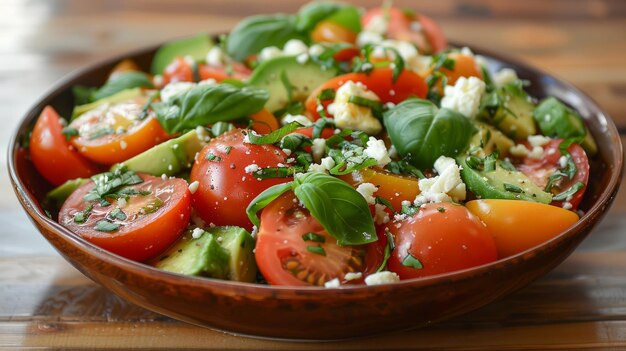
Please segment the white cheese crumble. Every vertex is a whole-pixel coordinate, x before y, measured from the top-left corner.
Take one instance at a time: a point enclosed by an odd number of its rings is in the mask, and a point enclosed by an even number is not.
[[[208,52],[206,56],[206,63],[211,66],[220,67],[225,65],[229,60],[227,56],[220,47],[221,46],[213,46]]]
[[[123,140],[122,140],[118,143],[120,144],[120,148],[123,150],[125,150],[126,149],[128,145],[126,144],[128,143]]]
[[[562,208],[567,210],[571,210],[573,207],[573,205],[569,202],[564,202]]]
[[[309,57],[310,56],[306,53],[303,53],[296,56],[296,62],[302,65],[306,63],[308,61]]]
[[[456,82],[454,86],[446,86],[444,90],[444,96],[441,102],[441,107],[450,109],[458,112],[469,118],[473,118],[477,114],[480,103],[481,97],[485,90],[486,85],[483,81],[475,77],[460,77]]]
[[[324,166],[320,164],[313,163],[311,164],[310,164],[307,170],[307,172],[314,173],[326,173],[327,169]]]
[[[341,286],[340,282],[338,278],[334,278],[334,279],[328,281],[324,283],[325,288],[337,288]]]
[[[543,147],[539,146],[534,146],[530,152],[528,153],[528,157],[532,159],[539,160],[543,158],[544,151]]]
[[[391,160],[388,152],[383,140],[380,140],[370,136],[366,146],[368,146],[363,150],[364,155],[372,158],[376,160],[378,165],[382,167],[388,164]]]
[[[452,158],[441,156],[434,162],[434,168],[439,175],[432,178],[420,179],[418,183],[420,193],[416,198],[415,203],[440,202],[447,202],[463,200],[466,198],[466,187],[461,178],[460,173],[460,169]]]
[[[527,156],[529,152],[525,145],[521,144],[517,144],[509,148],[509,153],[514,156],[517,157],[523,157]]]
[[[194,182],[190,183],[188,187],[191,194],[194,194],[197,190],[199,187],[199,182],[197,181],[192,181]]]
[[[256,172],[261,168],[256,164],[249,164],[251,165],[247,165],[244,169],[245,173],[252,173]]]
[[[370,183],[361,183],[356,189],[356,191],[360,193],[365,199],[368,204],[375,204],[375,198],[373,195],[378,189],[374,184]]]
[[[319,162],[324,155],[325,153],[325,148],[326,140],[321,138],[315,138],[312,142],[311,150],[312,152],[313,159],[317,162]]]
[[[568,158],[565,156],[561,156],[558,161],[560,168],[565,168],[567,165]]]
[[[196,84],[192,82],[184,82],[174,82],[170,83],[163,87],[160,93],[160,97],[161,101],[166,102],[170,102],[174,96],[185,93],[192,89]]]
[[[375,211],[374,220],[377,225],[385,224],[389,222],[390,220],[389,214],[386,210],[387,206],[380,204],[375,204]]]
[[[309,127],[313,125],[313,123],[309,118],[301,114],[295,115],[288,114],[283,117],[281,121],[282,125],[285,125],[292,122],[297,122],[304,126],[305,127]]]
[[[362,273],[360,272],[349,272],[345,274],[344,279],[347,281],[356,280],[361,278],[362,277]]]
[[[121,197],[117,200],[117,204],[119,208],[122,208],[126,206],[127,204],[127,200],[125,198]]]
[[[352,81],[347,81],[342,86],[337,89],[335,99],[333,103],[332,113],[337,127],[342,129],[347,128],[355,130],[360,130],[368,134],[373,135],[377,134],[382,130],[382,126],[379,120],[373,116],[371,109],[367,107],[357,105],[349,102],[350,96],[356,96],[372,100],[379,101],[379,97],[361,83],[356,83]],[[331,112],[329,105],[329,114]]]
[[[400,281],[399,277],[396,273],[388,271],[382,271],[370,275],[365,278],[365,283],[370,286],[373,285],[380,285],[394,283]]]
[[[261,62],[269,60],[277,57],[281,57],[283,54],[282,50],[275,46],[270,46],[263,48],[260,52],[257,57],[258,61]]]
[[[324,53],[325,50],[323,46],[319,44],[313,44],[309,49],[309,54],[312,56],[318,56]]]
[[[282,51],[283,55],[290,56],[296,56],[304,53],[308,53],[309,49],[309,47],[302,41],[298,39],[289,39],[285,44]]]
[[[527,139],[530,145],[534,147],[539,146],[543,146],[551,141],[552,139],[548,137],[541,135],[529,135]]]
[[[203,229],[199,228],[194,228],[194,230],[192,232],[192,237],[193,239],[197,239],[201,237],[205,231]]]
[[[514,70],[510,68],[504,68],[499,71],[493,75],[493,79],[494,85],[498,88],[500,88],[510,83],[520,79],[519,78],[515,70]]]
[[[330,170],[336,165],[336,163],[334,159],[332,157],[328,156],[321,159],[320,163],[325,169]]]

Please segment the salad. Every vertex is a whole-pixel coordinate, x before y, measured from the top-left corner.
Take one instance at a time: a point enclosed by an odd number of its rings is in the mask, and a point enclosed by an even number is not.
[[[552,96],[540,100],[525,91],[529,84],[511,68],[490,72],[484,59],[467,48],[450,48],[438,24],[423,14],[388,6],[366,10],[343,3],[315,2],[303,6],[296,14],[259,15],[243,19],[230,34],[214,39],[205,34],[165,44],[156,51],[148,73],[128,59],[117,64],[102,87],[74,86],[75,105],[72,114],[61,117],[50,105],[44,108],[31,133],[28,147],[33,165],[53,187],[43,203],[50,216],[77,235],[110,252],[174,273],[274,285],[339,287],[352,284],[375,285],[451,272],[489,263],[527,250],[561,233],[579,219],[578,209],[589,179],[589,160],[598,150],[580,115]]]

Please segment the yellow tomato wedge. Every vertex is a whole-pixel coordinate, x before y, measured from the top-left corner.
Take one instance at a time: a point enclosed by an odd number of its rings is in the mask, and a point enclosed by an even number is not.
[[[486,199],[469,201],[465,206],[483,221],[494,237],[500,258],[508,257],[538,245],[556,236],[578,221],[579,217],[576,213],[562,208],[550,205],[527,201],[517,200]]]
[[[390,201],[395,210],[399,211],[402,207],[401,202],[407,200],[412,202],[420,192],[417,179],[395,174],[385,171],[368,168],[338,177],[355,187],[363,183],[371,183],[379,188],[374,195],[383,197]]]

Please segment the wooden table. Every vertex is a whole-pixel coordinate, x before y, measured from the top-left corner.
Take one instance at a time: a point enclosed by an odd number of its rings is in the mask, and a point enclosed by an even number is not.
[[[203,31],[217,32],[229,30],[241,16],[274,11],[295,11],[301,2],[272,0],[179,0],[114,0],[104,1],[59,0],[39,1],[3,0],[0,6],[0,139],[0,349],[164,349],[187,348],[232,349],[495,349],[602,349],[626,347],[626,191],[622,191],[605,219],[578,250],[556,270],[524,289],[499,302],[454,320],[426,329],[338,343],[287,343],[231,336],[175,321],[129,304],[90,281],[65,262],[39,235],[20,208],[7,179],[6,164],[6,144],[17,123],[30,104],[64,74],[108,56],[141,46]],[[422,10],[441,22],[450,38],[470,44],[493,48],[524,60],[575,84],[597,100],[615,120],[622,133],[626,134],[626,3],[619,0],[608,1],[526,0],[522,2],[440,0],[420,3]],[[377,5],[379,1],[364,1],[369,6]],[[396,5],[407,5],[410,1],[398,1]]]

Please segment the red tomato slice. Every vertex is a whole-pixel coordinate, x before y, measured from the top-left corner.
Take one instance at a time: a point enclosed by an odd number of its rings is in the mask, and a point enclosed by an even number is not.
[[[361,282],[368,275],[375,272],[382,261],[384,245],[376,243],[358,246],[340,246],[336,244],[336,239],[330,236],[316,219],[312,217],[307,210],[299,206],[294,194],[290,192],[283,195],[266,207],[261,214],[261,223],[256,243],[255,254],[258,268],[269,283],[273,285],[285,285],[296,286],[309,285],[324,286],[325,282],[337,278],[343,283],[349,283],[345,278],[345,274],[351,272],[363,274],[361,279],[349,281],[353,283]],[[319,241],[305,240],[302,236],[312,232]],[[322,249],[324,254],[312,251],[311,247]]]
[[[74,137],[70,141],[82,155],[96,162],[110,165],[124,161],[148,149],[170,137],[161,126],[151,112],[142,120],[141,115],[147,98],[142,98],[109,106],[103,106],[87,112],[72,121],[70,127],[78,129],[79,137]]]
[[[137,261],[144,261],[155,257],[177,240],[188,224],[191,212],[191,198],[187,183],[181,179],[163,179],[149,175],[141,174],[145,182],[128,187],[138,191],[150,191],[149,195],[132,195],[120,209],[124,212],[126,219],[114,218],[111,222],[119,225],[119,229],[109,232],[96,230],[96,224],[111,215],[111,211],[121,206],[120,202],[109,198],[110,206],[103,207],[97,202],[89,203],[84,200],[84,196],[94,187],[94,183],[90,182],[80,187],[66,200],[59,213],[59,223],[83,238],[100,247],[124,257]],[[74,219],[76,214],[86,209],[91,203],[94,207],[84,223],[76,223]]]
[[[372,70],[369,74],[363,73],[350,73],[338,76],[328,81],[315,89],[307,99],[305,103],[306,110],[317,120],[320,116],[317,107],[317,97],[324,89],[331,89],[336,90],[347,81],[360,82],[366,86],[380,98],[383,103],[390,102],[397,104],[412,96],[424,98],[427,92],[427,86],[423,78],[419,75],[411,71],[405,70],[400,74],[395,82],[393,80],[393,69],[385,67]],[[326,101],[324,105],[326,107],[332,101]]]
[[[463,206],[450,203],[430,203],[424,205],[413,217],[401,222],[399,228],[393,223],[388,226],[395,239],[395,248],[388,261],[388,269],[396,273],[403,279],[421,277],[445,273],[464,269],[489,263],[497,259],[496,245],[492,236],[486,226],[474,215]]]
[[[530,178],[534,183],[543,188],[547,185],[549,177],[560,168],[559,161],[562,155],[559,149],[562,139],[556,139],[543,146],[544,152],[542,159],[533,159],[529,157],[525,157],[517,167],[522,172]],[[578,182],[582,182],[585,186],[575,193],[569,201],[553,201],[551,204],[562,208],[566,202],[571,204],[571,210],[576,210],[582,199],[588,183],[589,171],[589,162],[586,154],[584,150],[580,145],[573,143],[567,149],[571,156],[577,169],[576,173],[572,179],[565,177],[555,183],[551,190],[552,194],[557,194],[566,190]],[[528,149],[531,149],[528,143],[525,143]]]
[[[291,178],[273,178],[258,180],[254,173],[246,173],[246,168],[254,164],[260,168],[276,167],[280,164],[286,164],[286,154],[280,149],[273,145],[254,145],[243,142],[245,130],[236,129],[211,140],[197,156],[191,171],[190,182],[198,181],[199,186],[193,195],[194,210],[205,222],[217,225],[236,225],[251,230],[253,226],[246,213],[246,209],[251,200],[268,187],[291,180]]]
[[[352,31],[336,23],[327,20],[323,20],[318,23],[312,31],[310,35],[313,42],[318,42],[340,43],[340,42],[347,43],[355,43],[357,35]]]
[[[67,180],[78,178],[86,178],[103,171],[103,167],[94,163],[83,157],[78,153],[72,145],[66,141],[66,137],[62,133],[63,129],[60,118],[56,111],[50,106],[46,106],[39,117],[34,127],[30,140],[30,155],[34,165],[38,171],[47,181],[56,186],[63,184]]]
[[[192,66],[183,58],[177,58],[170,64],[166,68],[163,73],[163,85],[173,82],[192,82],[199,78],[199,80],[214,79],[218,82],[220,82],[226,79],[234,79],[245,80],[250,76],[251,70],[241,63],[235,62],[231,63],[232,71],[229,73],[225,67],[217,67],[204,64],[199,64],[197,68],[198,77],[194,77],[194,72]]]

